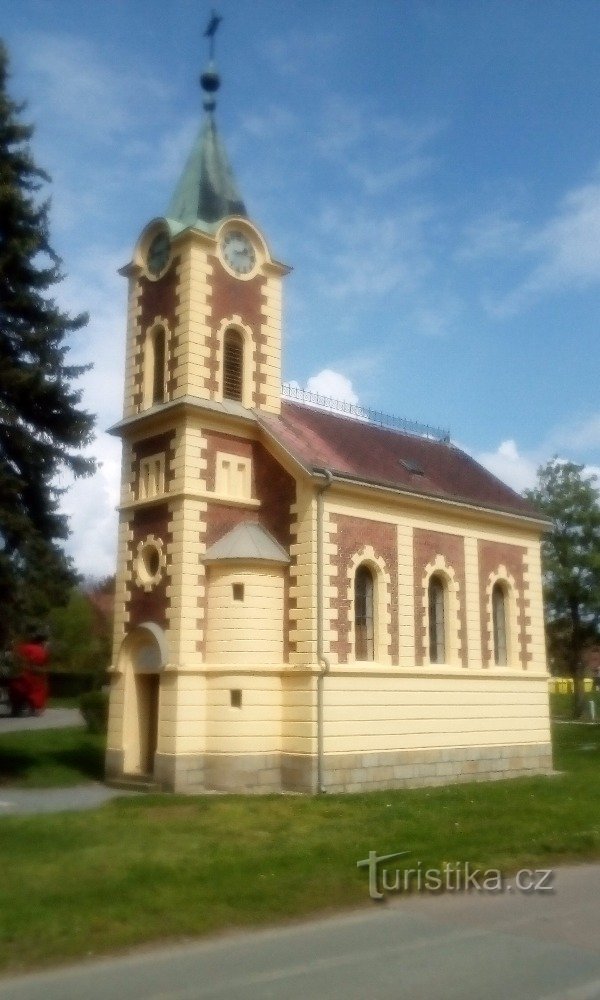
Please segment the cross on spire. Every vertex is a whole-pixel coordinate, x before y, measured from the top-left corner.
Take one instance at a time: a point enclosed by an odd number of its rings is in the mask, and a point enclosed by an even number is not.
[[[214,57],[215,35],[222,20],[222,17],[213,9],[206,29],[203,36],[209,38],[209,59],[212,61]]]

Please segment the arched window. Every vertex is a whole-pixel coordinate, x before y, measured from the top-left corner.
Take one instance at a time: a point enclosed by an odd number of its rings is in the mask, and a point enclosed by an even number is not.
[[[493,585],[492,594],[492,615],[493,629],[494,663],[497,665],[507,665],[507,596],[506,591],[501,583],[497,582]]]
[[[166,350],[166,332],[163,326],[159,326],[153,332],[151,338],[150,360],[151,370],[151,380],[150,382],[152,391],[151,400],[152,404],[163,402],[165,398],[165,372]]]
[[[432,575],[429,581],[428,593],[429,615],[429,657],[431,663],[444,663],[446,659],[446,628],[445,624],[446,612],[446,590],[445,583],[439,575]]]
[[[374,660],[374,581],[370,569],[365,565],[360,565],[355,573],[354,592],[355,644],[355,660]]]
[[[244,348],[242,335],[237,331],[231,329],[226,331],[224,338],[223,355],[223,398],[242,402],[243,376],[243,356]]]

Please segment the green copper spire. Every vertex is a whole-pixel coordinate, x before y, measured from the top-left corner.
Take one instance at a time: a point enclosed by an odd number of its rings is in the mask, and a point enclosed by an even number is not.
[[[239,192],[224,148],[219,138],[214,117],[216,102],[215,96],[220,86],[220,80],[212,58],[214,51],[214,36],[221,19],[213,12],[205,36],[209,37],[211,58],[207,68],[199,78],[204,95],[205,121],[183,171],[167,211],[167,218],[183,227],[194,226],[211,232],[219,221],[230,215],[247,216],[246,208]]]

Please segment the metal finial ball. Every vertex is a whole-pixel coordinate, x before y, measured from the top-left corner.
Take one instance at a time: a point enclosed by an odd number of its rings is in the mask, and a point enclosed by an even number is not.
[[[208,93],[214,93],[220,88],[220,78],[218,72],[213,68],[210,67],[200,75],[200,83],[203,90]]]

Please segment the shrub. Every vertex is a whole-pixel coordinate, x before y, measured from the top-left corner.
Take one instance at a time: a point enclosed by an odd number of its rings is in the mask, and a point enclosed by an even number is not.
[[[50,696],[54,698],[64,698],[77,697],[100,687],[104,681],[104,675],[91,672],[69,672],[57,669],[51,669],[46,672],[50,690]]]
[[[79,699],[79,707],[82,715],[86,723],[88,731],[92,733],[106,733],[108,722],[108,708],[109,700],[107,692],[100,690],[95,690],[82,694]]]

